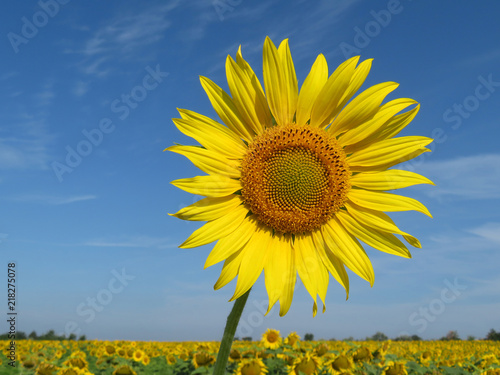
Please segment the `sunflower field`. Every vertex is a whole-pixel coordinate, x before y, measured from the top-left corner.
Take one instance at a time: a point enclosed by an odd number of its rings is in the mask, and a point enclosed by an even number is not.
[[[500,374],[500,341],[494,341],[353,341],[302,341],[294,331],[283,340],[276,330],[267,330],[260,342],[234,341],[226,373],[239,375],[324,374],[382,374],[387,375],[410,374]],[[80,375],[101,374],[125,375],[146,374],[212,374],[219,342],[148,342],[120,341],[20,340],[16,342],[16,368],[9,365],[9,341],[1,340],[0,374]]]

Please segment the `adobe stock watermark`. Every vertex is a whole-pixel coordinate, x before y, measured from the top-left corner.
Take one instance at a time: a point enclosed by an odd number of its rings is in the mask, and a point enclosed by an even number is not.
[[[445,143],[448,139],[448,134],[450,130],[457,131],[462,125],[464,121],[470,118],[472,113],[476,111],[480,108],[481,103],[491,98],[500,86],[500,81],[495,81],[491,72],[485,78],[482,74],[477,77],[478,82],[472,94],[467,96],[463,100],[454,103],[443,112],[442,118],[444,122],[452,125],[448,127],[437,127],[432,130],[430,137],[434,139],[434,142],[427,146],[431,151],[435,151],[438,145]],[[407,162],[400,169],[411,171],[415,171],[418,167],[422,165],[428,156],[426,152]]]
[[[353,38],[352,44],[345,42],[340,43],[339,47],[343,53],[346,59],[350,58],[356,55],[360,55],[362,49],[367,47],[375,37],[377,37],[390,23],[394,16],[400,14],[404,9],[404,8],[400,0],[389,0],[387,3],[385,8],[378,11],[371,10],[370,13],[372,19],[366,22],[363,28],[357,26],[353,28],[355,34]]]
[[[51,162],[51,167],[59,182],[63,182],[63,177],[66,173],[70,173],[82,163],[83,159],[91,154],[93,150],[103,142],[105,135],[113,132],[116,128],[114,121],[108,117],[103,117],[99,121],[96,127],[90,130],[84,129],[82,131],[83,139],[78,142],[75,147],[68,145],[65,148],[67,152],[64,163],[57,161]],[[128,94],[123,94],[118,98],[113,100],[110,105],[110,111],[118,116],[116,117],[122,121],[126,119],[132,110],[137,108],[148,96],[148,92],[157,88],[170,73],[159,70],[161,69],[158,63],[154,69],[149,66],[145,68],[146,72],[140,84],[133,87]]]
[[[461,103],[455,103],[449,108],[444,111],[443,116],[443,120],[447,123],[452,123],[451,129],[458,130],[462,124],[462,121],[469,118],[472,112],[478,110],[480,106],[480,102],[484,101],[490,98],[493,93],[500,87],[500,81],[494,81],[491,72],[485,79],[481,74],[477,79],[479,83],[476,87],[473,94],[464,98]]]
[[[212,4],[221,22],[225,20],[225,14],[230,13],[232,13],[236,7],[242,3],[242,0],[212,0]]]
[[[87,297],[86,301],[79,304],[76,308],[76,313],[81,319],[82,317],[84,323],[89,324],[94,320],[97,314],[103,311],[105,307],[111,303],[115,295],[121,293],[125,287],[129,285],[129,281],[133,280],[137,277],[126,273],[125,268],[124,268],[119,272],[113,269],[110,273],[114,276],[109,281],[106,288],[104,288],[98,291],[95,296]],[[65,335],[68,336],[72,334],[80,335],[82,331],[79,324],[75,321],[69,321],[65,324],[64,331]]]
[[[21,45],[25,45],[39,33],[39,30],[47,25],[50,19],[55,17],[59,12],[62,5],[68,4],[71,0],[39,0],[37,4],[40,8],[29,18],[23,16],[21,19],[22,25],[19,33],[8,32],[7,37],[15,53],[17,54]]]
[[[444,280],[445,287],[440,290],[439,298],[434,298],[427,304],[418,308],[419,309],[409,315],[408,320],[410,326],[415,327],[418,333],[422,333],[427,329],[428,325],[436,321],[438,317],[446,311],[446,307],[458,299],[461,295],[463,290],[467,290],[467,286],[460,283],[456,277],[453,282],[452,282],[447,279]],[[401,332],[400,336],[404,335],[409,336],[409,332]]]

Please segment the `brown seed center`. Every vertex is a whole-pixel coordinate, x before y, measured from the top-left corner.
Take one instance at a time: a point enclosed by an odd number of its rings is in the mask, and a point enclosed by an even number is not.
[[[302,233],[315,230],[328,221],[345,203],[347,191],[350,187],[349,178],[350,174],[344,152],[335,139],[329,135],[326,131],[308,126],[289,125],[270,128],[251,142],[247,153],[242,162],[242,195],[245,202],[260,221],[281,233]]]

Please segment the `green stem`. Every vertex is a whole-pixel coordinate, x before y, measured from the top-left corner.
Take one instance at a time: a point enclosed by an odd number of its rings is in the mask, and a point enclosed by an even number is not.
[[[226,325],[217,358],[214,369],[213,375],[224,375],[226,371],[226,367],[235,333],[241,316],[247,300],[251,289],[250,288],[247,292],[236,300],[230,313],[227,319]]]

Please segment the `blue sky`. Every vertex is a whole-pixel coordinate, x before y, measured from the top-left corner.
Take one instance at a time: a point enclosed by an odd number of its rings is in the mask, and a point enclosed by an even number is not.
[[[224,65],[227,54],[235,55],[238,45],[262,81],[262,45],[267,34],[276,44],[288,37],[300,85],[319,52],[325,54],[331,70],[347,58],[359,53],[363,59],[374,58],[373,67],[364,87],[388,80],[401,84],[389,98],[410,97],[421,103],[421,111],[403,134],[434,137],[433,151],[402,167],[429,176],[437,185],[406,188],[403,194],[419,199],[429,208],[435,218],[412,212],[391,215],[402,229],[420,238],[423,248],[412,250],[413,259],[403,259],[367,248],[377,276],[373,287],[350,272],[351,292],[348,302],[341,287],[331,278],[325,313],[312,318],[312,300],[299,281],[290,312],[281,319],[275,307],[267,317],[261,316],[268,299],[262,277],[254,286],[237,335],[258,338],[269,327],[283,332],[312,333],[318,338],[364,338],[380,330],[392,338],[406,333],[436,339],[455,329],[463,339],[470,335],[483,338],[490,328],[499,329],[500,251],[500,150],[498,145],[500,90],[499,3],[495,1],[293,1],[201,0],[191,1],[38,1],[9,2],[0,16],[1,53],[0,66],[0,251],[3,269],[15,261],[17,273],[18,330],[84,334],[90,339],[167,340],[220,340],[236,282],[218,291],[212,290],[222,265],[202,270],[211,246],[185,250],[176,248],[200,223],[184,222],[167,215],[198,199],[172,186],[169,181],[200,174],[185,158],[162,150],[174,143],[194,144],[177,130],[170,119],[178,116],[177,106],[217,118],[197,78],[203,74],[226,89]]]

